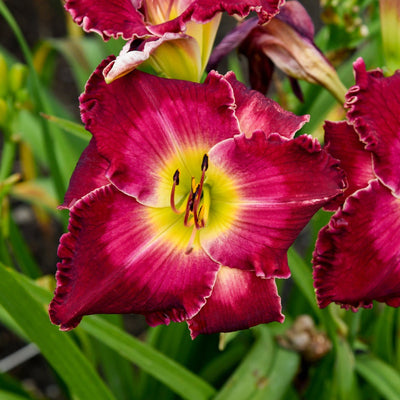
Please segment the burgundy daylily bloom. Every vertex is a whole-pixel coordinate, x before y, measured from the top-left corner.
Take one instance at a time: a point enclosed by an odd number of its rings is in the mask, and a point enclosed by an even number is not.
[[[295,94],[302,101],[302,95],[300,87],[297,81],[299,79],[326,87],[342,104],[346,90],[341,82],[334,69],[314,43],[314,28],[311,18],[299,1],[288,1],[281,7],[278,15],[267,23],[260,25],[256,18],[245,20],[222,40],[212,53],[207,69],[210,70],[215,68],[223,57],[236,48],[248,58],[250,84],[253,88],[265,94],[269,87],[275,65],[288,76]]]
[[[105,41],[111,37],[121,37],[128,41],[117,58],[110,63],[103,71],[106,81],[109,82],[126,74],[147,60],[146,66],[155,70],[157,74],[169,77],[198,81],[207,63],[219,24],[221,12],[225,12],[243,17],[248,15],[250,11],[255,10],[259,16],[260,23],[265,23],[277,13],[282,0],[238,0],[234,1],[196,0],[102,0],[98,1],[88,0],[66,0],[65,6],[72,16],[75,22],[82,26],[85,31],[99,33]]]
[[[342,197],[337,198],[339,208],[328,225],[321,230],[316,245],[314,256],[314,271],[315,285],[319,305],[324,308],[331,302],[336,302],[345,308],[372,307],[372,301],[376,300],[396,307],[400,305],[400,201],[399,197],[400,181],[399,165],[400,125],[398,116],[400,111],[400,72],[385,78],[380,70],[367,72],[363,59],[358,59],[354,64],[356,83],[347,93],[348,122],[344,121],[336,123],[327,122],[325,127],[327,151],[340,160],[349,180],[349,187]]]
[[[63,207],[70,209],[69,231],[60,240],[56,292],[50,307],[50,319],[64,330],[74,329],[84,315],[96,313],[141,313],[152,326],[173,321],[187,321],[193,338],[199,334],[242,329],[261,323],[284,320],[274,278],[289,276],[286,252],[304,226],[319,208],[343,191],[343,175],[335,160],[321,149],[317,141],[308,136],[292,137],[308,118],[293,115],[259,93],[247,90],[231,73],[224,76],[211,72],[204,84],[159,78],[137,70],[107,85],[101,75],[109,59],[103,62],[89,80],[81,100],[82,119],[94,137],[82,156],[72,177]]]

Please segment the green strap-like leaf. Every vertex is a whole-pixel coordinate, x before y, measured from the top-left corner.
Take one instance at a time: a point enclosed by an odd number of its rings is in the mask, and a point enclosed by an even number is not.
[[[254,395],[259,387],[265,383],[268,379],[268,373],[274,361],[277,350],[276,344],[269,329],[265,326],[260,326],[252,330],[259,336],[245,358],[222,388],[214,400],[248,400],[253,399]]]
[[[81,323],[81,327],[90,334],[129,360],[133,362],[141,368],[162,382],[184,398],[190,400],[203,400],[210,399],[215,393],[215,389],[200,378],[172,360],[142,342],[101,318],[96,316],[87,316]]]
[[[91,138],[91,134],[85,129],[83,125],[72,121],[51,115],[49,115],[42,113],[41,116],[46,119],[55,124],[62,129],[67,132],[75,136],[88,142]]]
[[[364,354],[356,357],[356,371],[380,393],[386,400],[399,400],[400,396],[400,373],[387,364],[369,354]]]
[[[354,360],[354,356],[352,350],[349,345],[348,342],[340,338],[339,338],[337,342],[336,351],[336,358],[335,362],[334,371],[335,384],[338,391],[338,399],[344,400],[356,398],[354,394],[355,386]]]
[[[264,386],[261,384],[252,400],[262,400],[266,399],[271,400],[277,400],[284,399],[284,396],[298,371],[300,363],[300,357],[298,353],[288,350],[282,348],[278,348],[272,369],[269,373]]]
[[[44,356],[61,377],[75,396],[81,400],[114,400],[114,398],[91,365],[79,350],[68,335],[59,331],[55,326],[51,325],[46,311],[41,303],[37,302],[16,278],[16,274],[7,269],[4,265],[0,264],[0,302],[33,343],[38,346]]]
[[[315,313],[319,316],[321,315],[321,310],[318,308],[315,296],[312,277],[312,272],[311,268],[307,266],[305,262],[293,248],[290,248],[288,252],[288,261],[291,271],[291,275],[295,283],[299,288],[307,300],[309,304]]]
[[[49,113],[49,108],[46,104],[38,76],[34,67],[31,53],[26,41],[16,21],[5,4],[4,1],[0,0],[0,13],[14,33],[23,53],[31,75],[36,103],[37,107],[42,111]],[[54,148],[54,142],[47,121],[43,119],[41,121],[44,146],[49,164],[51,174],[53,178],[53,182],[60,201],[62,201],[65,192],[65,188],[58,162],[55,155]]]
[[[3,400],[31,400],[31,398],[26,397],[16,394],[7,391],[1,390],[0,391],[0,399]]]
[[[108,346],[126,359],[130,361],[162,382],[184,398],[190,400],[204,400],[209,399],[216,393],[215,389],[203,380],[179,364],[165,356],[161,353],[115,326],[105,321],[103,318],[95,316],[86,316],[80,325],[86,332],[95,337],[100,341]],[[48,303],[51,297],[51,293],[45,289],[38,286],[29,278],[14,271],[9,271],[9,274],[23,286],[25,291],[29,291],[36,301]],[[47,325],[49,325],[47,316],[45,315]],[[57,331],[57,328],[49,326]],[[90,400],[95,399],[93,396]],[[0,303],[2,298],[0,295]]]

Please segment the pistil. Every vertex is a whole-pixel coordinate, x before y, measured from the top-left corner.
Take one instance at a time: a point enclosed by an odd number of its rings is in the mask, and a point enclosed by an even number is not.
[[[194,181],[194,177],[192,177],[192,182],[190,191],[186,205],[186,207],[184,219],[184,224],[187,228],[188,227],[192,226],[193,222],[189,220],[190,215],[193,210],[194,199],[195,197],[194,186],[195,182]]]
[[[198,209],[202,195],[205,176],[205,172],[207,171],[208,167],[208,157],[206,153],[203,157],[202,166],[201,165],[202,171],[202,173],[199,185],[198,186],[198,190],[197,197],[195,197],[194,203],[193,210],[195,225],[197,229],[204,227],[204,220],[203,220],[199,218],[200,214],[199,210]]]

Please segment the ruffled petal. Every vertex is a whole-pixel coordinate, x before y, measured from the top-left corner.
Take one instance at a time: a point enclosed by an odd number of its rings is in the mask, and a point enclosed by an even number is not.
[[[122,191],[137,198],[140,202],[154,206],[169,206],[169,194],[175,169],[181,168],[182,179],[189,182],[194,173],[188,166],[188,158],[197,157],[196,172],[201,172],[201,158],[215,144],[238,133],[240,128],[234,115],[234,99],[231,85],[220,75],[212,72],[206,84],[202,84],[159,78],[139,71],[135,71],[107,85],[102,78],[102,69],[110,60],[105,60],[88,81],[85,93],[80,97],[82,117],[87,129],[94,135],[99,153],[111,163],[106,177]]]
[[[184,252],[190,237],[191,231],[169,216],[167,219],[164,211],[142,206],[133,199],[116,190],[111,184],[92,192],[77,202],[70,210],[69,232],[61,238],[58,254],[62,260],[58,265],[56,293],[49,310],[52,322],[60,326],[62,330],[72,329],[79,323],[83,315],[99,313],[136,313],[145,314],[153,325],[173,321],[179,322],[194,316],[204,304],[206,299],[211,293],[219,266],[209,258],[199,246],[195,246],[189,255]]]
[[[139,11],[142,1],[140,0],[76,0],[66,0],[65,7],[72,17],[75,22],[79,25],[87,32],[95,32],[101,35],[105,41],[111,37],[115,38],[121,37],[127,40],[135,36],[142,37],[149,34],[146,28],[143,16]]]
[[[235,112],[239,122],[241,131],[249,138],[255,130],[262,130],[268,135],[272,133],[278,133],[282,136],[289,138],[293,138],[295,134],[309,119],[309,115],[298,116],[281,108],[279,104],[268,98],[256,91],[247,89],[245,85],[237,80],[233,72],[226,74],[226,78],[232,86],[234,91],[235,101],[237,107]]]
[[[308,136],[301,136],[291,141],[273,133],[267,138],[263,132],[256,131],[249,140],[243,135],[216,145],[209,153],[209,163],[217,165],[220,170],[233,181],[238,192],[236,198],[221,205],[217,204],[213,207],[213,201],[211,197],[211,207],[209,220],[205,229],[199,232],[201,244],[211,257],[223,265],[236,268],[256,271],[257,276],[266,277],[288,277],[290,273],[287,263],[286,252],[315,212],[327,202],[341,193],[344,186],[344,174],[338,167],[338,162],[321,149],[317,141]],[[224,215],[229,208],[233,210],[231,215]],[[212,191],[216,185],[211,183]]]
[[[88,146],[83,152],[71,177],[68,189],[65,195],[63,204],[58,208],[62,209],[71,208],[75,202],[93,190],[105,185],[109,184],[106,174],[109,164],[105,159],[98,154],[94,139],[92,138]]]
[[[354,64],[356,83],[348,92],[346,105],[349,109],[347,116],[366,145],[366,149],[373,152],[375,174],[398,195],[400,195],[400,121],[399,117],[400,109],[400,71],[389,77],[383,77],[382,71],[378,70],[367,72],[364,62],[360,57]]]
[[[390,190],[375,179],[366,189],[361,189],[347,199],[342,210],[338,211],[332,218],[329,224],[320,231],[314,254],[314,280],[319,306],[324,307],[333,302],[340,304],[345,308],[372,307],[372,300],[384,302],[390,305],[400,306],[400,201],[391,194]]]
[[[336,198],[329,208],[326,205],[325,208],[332,211],[336,210],[338,206],[342,205],[345,199],[359,189],[366,187],[371,180],[376,178],[372,168],[372,154],[364,149],[365,144],[360,141],[359,137],[351,125],[344,121],[340,122],[334,122],[326,121],[324,126],[325,132],[325,150],[334,157],[340,160],[340,165],[346,173],[348,184],[347,190],[340,196]]]
[[[194,8],[192,16],[192,20],[201,23],[210,19],[218,12],[226,12],[230,15],[236,14],[241,17],[245,17],[252,11],[256,11],[258,14],[260,23],[265,23],[268,21],[279,12],[279,7],[285,2],[282,0],[231,0],[225,1],[217,0],[198,0],[193,3]]]
[[[248,328],[262,323],[266,323],[275,321],[280,322],[284,322],[284,317],[281,313],[281,302],[274,279],[264,279],[256,277],[252,272],[229,268],[222,266],[218,273],[212,294],[198,314],[191,319],[187,321],[193,339],[200,334],[207,334],[219,332],[229,332]]]

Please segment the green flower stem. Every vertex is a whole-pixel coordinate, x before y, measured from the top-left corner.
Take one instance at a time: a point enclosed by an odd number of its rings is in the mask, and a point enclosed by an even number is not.
[[[6,6],[3,0],[0,0],[0,13],[4,18],[14,33],[17,39],[29,68],[30,74],[32,80],[34,95],[36,99],[36,104],[39,109],[47,114],[51,114],[44,99],[39,79],[34,66],[32,56],[29,48],[18,25]],[[56,157],[55,152],[55,148],[49,125],[47,120],[40,118],[40,122],[42,127],[43,140],[46,153],[49,164],[50,171],[56,191],[58,199],[61,203],[65,192],[65,189],[62,177]]]

